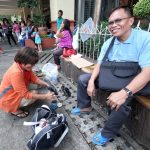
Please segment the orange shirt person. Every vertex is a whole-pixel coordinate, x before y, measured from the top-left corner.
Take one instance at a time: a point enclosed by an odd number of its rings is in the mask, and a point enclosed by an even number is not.
[[[0,109],[1,109],[6,112],[10,113],[20,118],[23,118],[28,116],[29,112],[25,111],[24,112],[21,108],[22,101],[26,101],[29,102],[28,104],[35,101],[36,100],[48,100],[49,102],[54,101],[55,97],[54,93],[50,92],[49,92],[45,94],[41,94],[36,90],[31,90],[31,92],[28,88],[30,84],[31,83],[40,85],[44,87],[48,87],[48,84],[36,76],[32,71],[32,67],[38,62],[39,58],[38,53],[35,49],[28,48],[24,48],[20,50],[19,50],[16,55],[14,59],[15,62],[14,62],[6,72],[3,77],[2,81],[0,85]]]

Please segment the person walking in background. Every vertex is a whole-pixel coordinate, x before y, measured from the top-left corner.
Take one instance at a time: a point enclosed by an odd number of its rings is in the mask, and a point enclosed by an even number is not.
[[[72,34],[70,28],[70,21],[68,19],[64,19],[61,25],[59,30],[57,31],[56,35],[59,39],[59,42],[56,49],[55,49],[53,53],[54,57],[54,61],[58,68],[59,70],[60,68],[60,58],[59,58],[63,53],[64,48],[72,48],[72,41],[73,39]]]
[[[60,10],[58,12],[58,18],[56,20],[57,26],[57,30],[59,30],[62,23],[64,19],[62,18],[63,12],[64,11]]]
[[[3,31],[5,34],[7,38],[9,45],[12,46],[10,39],[10,37],[16,46],[17,44],[12,33],[12,26],[6,18],[4,18],[3,21],[3,26],[2,24]]]
[[[3,29],[1,23],[0,24],[0,41],[2,41],[3,37]]]
[[[38,27],[34,27],[34,31],[31,36],[32,37],[35,39],[35,45],[36,43],[38,47],[38,51],[41,52],[42,52],[42,50],[41,39],[38,31]]]
[[[31,39],[32,31],[33,33],[34,26],[32,26],[32,22],[30,21],[27,22],[26,35],[27,39]]]
[[[13,31],[16,35],[19,42],[20,30],[20,26],[15,20],[13,26]]]
[[[16,116],[16,117],[23,118],[28,116],[30,112],[22,110],[22,107],[26,106],[31,104],[37,100],[46,100],[50,102],[52,102],[56,97],[53,92],[49,92],[45,94],[40,94],[37,90],[37,88],[30,83],[39,85],[43,87],[49,87],[49,85],[44,81],[43,81],[35,75],[32,71],[32,67],[38,62],[39,58],[38,52],[34,49],[30,48],[22,48],[22,49],[18,51],[16,55],[15,54],[14,62],[6,72],[4,75],[0,85],[0,109],[1,109],[5,112],[9,113]]]
[[[24,47],[25,45],[25,39],[27,38],[26,34],[26,30],[27,28],[25,22],[23,22],[25,21],[21,22],[21,33],[19,37],[19,42],[20,46]]]

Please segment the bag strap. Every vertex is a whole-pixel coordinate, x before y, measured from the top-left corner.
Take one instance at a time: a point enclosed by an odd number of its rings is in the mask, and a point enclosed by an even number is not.
[[[9,86],[3,90],[0,94],[0,98],[2,98],[4,95],[5,94],[11,89],[14,87],[11,85]]]
[[[40,121],[34,122],[30,122],[24,121],[23,124],[25,126],[31,126],[35,125],[40,124]]]
[[[102,60],[102,62],[106,61],[106,60],[111,49],[114,43],[115,37],[113,37],[113,38],[104,56]]]

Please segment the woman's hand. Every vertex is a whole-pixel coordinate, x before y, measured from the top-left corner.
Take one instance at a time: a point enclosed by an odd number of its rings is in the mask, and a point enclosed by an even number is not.
[[[62,23],[60,27],[60,29],[61,31],[64,27],[64,23]]]
[[[45,82],[43,82],[42,86],[45,87],[49,87],[49,84]]]
[[[49,84],[46,82],[40,79],[39,83],[37,83],[43,87],[49,87]]]
[[[33,38],[36,36],[33,34],[30,36]]]
[[[87,91],[88,95],[92,97],[93,96],[95,96],[95,86],[94,81],[90,81],[89,79],[88,88],[87,86]]]
[[[51,102],[55,100],[56,100],[56,95],[52,92],[48,92],[49,93],[46,93],[45,97],[47,98],[45,99]]]

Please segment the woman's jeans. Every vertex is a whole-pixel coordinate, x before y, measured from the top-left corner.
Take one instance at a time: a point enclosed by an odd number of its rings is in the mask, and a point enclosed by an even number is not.
[[[55,50],[54,48],[53,55],[54,57],[54,61],[56,65],[60,65],[60,57],[63,53],[63,49],[65,48],[56,48]]]

